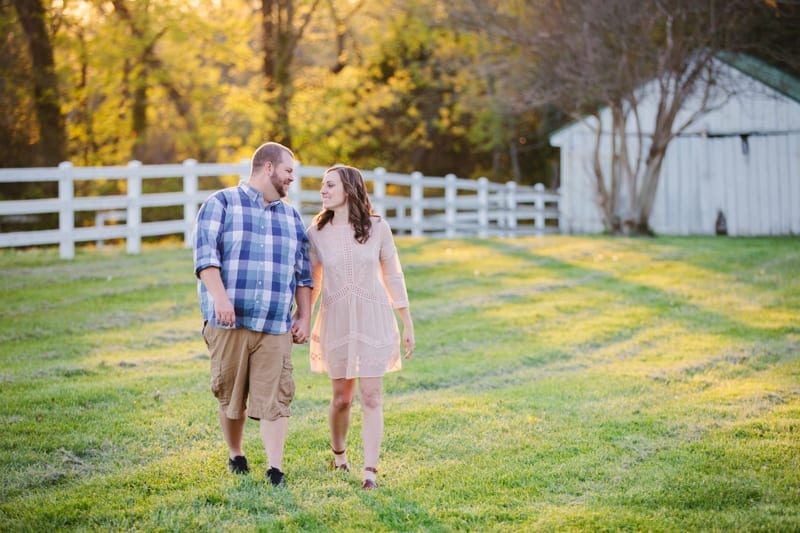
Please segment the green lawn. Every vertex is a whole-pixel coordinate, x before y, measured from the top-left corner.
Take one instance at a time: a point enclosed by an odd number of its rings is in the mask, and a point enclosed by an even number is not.
[[[402,372],[386,376],[386,431],[377,492],[360,492],[360,409],[355,410],[349,450],[354,474],[328,472],[327,378],[308,372],[307,347],[294,347],[297,388],[284,467],[290,485],[276,491],[264,481],[265,458],[255,422],[247,425],[245,447],[254,470],[238,478],[226,472],[226,451],[216,419],[216,402],[208,389],[208,357],[202,340],[190,251],[173,245],[152,246],[136,257],[116,248],[78,251],[73,261],[60,261],[56,250],[0,251],[2,302],[0,309],[0,476],[0,531],[125,530],[166,531],[800,531],[800,241],[794,239],[661,238],[649,240],[558,236],[512,240],[398,240],[415,318],[418,351]]]

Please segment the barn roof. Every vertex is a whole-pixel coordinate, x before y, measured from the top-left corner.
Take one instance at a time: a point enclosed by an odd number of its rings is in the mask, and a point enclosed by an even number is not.
[[[792,75],[768,64],[752,56],[741,53],[721,51],[715,54],[716,58],[724,63],[785,96],[795,102],[800,103],[800,80]],[[551,140],[562,132],[575,126],[580,122],[573,120],[550,132],[548,136]],[[607,106],[602,105],[601,109]]]
[[[745,54],[722,51],[715,54],[718,59],[736,69],[789,98],[800,103],[800,79],[796,78],[788,73],[772,66],[754,57]]]

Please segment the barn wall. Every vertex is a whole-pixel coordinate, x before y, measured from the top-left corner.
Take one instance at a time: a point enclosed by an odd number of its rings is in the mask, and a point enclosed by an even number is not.
[[[762,86],[752,88],[748,91],[732,99],[694,124],[684,136],[674,139],[668,149],[662,169],[653,213],[650,220],[651,226],[657,233],[673,235],[714,234],[718,210],[724,212],[730,235],[800,235],[800,104]],[[576,123],[551,136],[551,144],[561,148],[561,230],[568,233],[595,233],[603,230],[591,167],[594,137],[585,124]],[[601,158],[606,169],[610,163],[609,144],[605,138]],[[652,121],[653,110],[651,106],[641,109],[640,115]],[[739,133],[748,133],[745,144]],[[607,115],[601,119],[607,124],[610,119]],[[731,76],[745,76],[734,71]]]

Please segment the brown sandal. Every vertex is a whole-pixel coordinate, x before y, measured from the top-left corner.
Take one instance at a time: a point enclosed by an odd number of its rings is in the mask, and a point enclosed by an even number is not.
[[[372,490],[379,488],[375,480],[369,479],[365,479],[362,484],[362,490]],[[371,472],[377,475],[377,469],[373,467],[365,467],[364,470]]]
[[[346,462],[340,465],[336,464],[335,458],[329,462],[329,467],[333,470],[349,472],[349,467]],[[346,450],[336,451],[332,446],[333,455],[341,455],[345,454]]]

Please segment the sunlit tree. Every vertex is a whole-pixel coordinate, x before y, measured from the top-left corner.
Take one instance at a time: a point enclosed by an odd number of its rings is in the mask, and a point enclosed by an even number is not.
[[[767,22],[787,33],[792,23],[784,19],[778,2],[735,0],[699,2],[692,0],[651,0],[636,2],[625,0],[545,0],[484,2],[471,0],[471,8],[457,14],[470,29],[500,44],[496,54],[483,58],[486,75],[496,77],[506,99],[518,109],[529,109],[552,103],[577,120],[582,120],[595,134],[593,165],[596,198],[608,232],[650,233],[649,223],[664,157],[670,141],[738,88],[725,84],[716,58],[720,50],[766,50],[754,37],[756,27]],[[641,101],[655,101],[656,115],[650,119],[639,114]],[[601,148],[605,138],[610,139],[612,158],[610,166],[601,162]]]
[[[34,163],[41,165],[53,165],[65,159],[66,145],[65,124],[61,109],[61,98],[51,36],[47,26],[48,20],[43,0],[14,0],[13,3],[20,26],[24,34],[31,66],[30,71],[32,90],[32,103],[36,119],[35,124],[29,124],[29,127],[36,127],[38,131],[35,144],[36,152]]]

